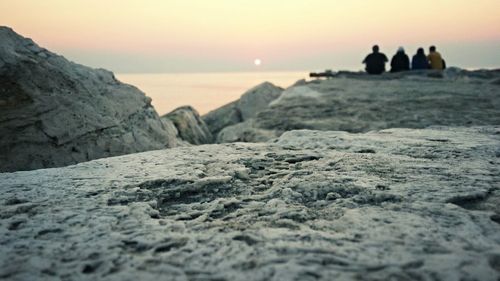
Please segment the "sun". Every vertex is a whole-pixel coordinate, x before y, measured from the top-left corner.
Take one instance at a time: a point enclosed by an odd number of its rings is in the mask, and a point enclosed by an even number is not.
[[[257,66],[260,66],[262,62],[260,58],[259,60],[258,58],[254,60],[254,64]]]

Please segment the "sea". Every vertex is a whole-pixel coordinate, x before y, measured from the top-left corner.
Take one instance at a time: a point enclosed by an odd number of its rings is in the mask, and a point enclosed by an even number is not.
[[[193,107],[202,115],[238,99],[243,93],[262,82],[267,81],[283,88],[289,87],[299,80],[308,78],[309,73],[306,71],[296,71],[292,72],[240,72],[218,73],[172,73],[150,74],[117,74],[116,77],[122,82],[136,86],[148,96],[152,98],[152,103],[159,115],[163,115],[181,106],[190,105]]]

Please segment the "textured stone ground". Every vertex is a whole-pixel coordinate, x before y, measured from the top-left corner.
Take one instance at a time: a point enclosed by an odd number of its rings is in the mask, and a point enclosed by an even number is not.
[[[498,280],[500,276],[500,170],[500,127],[477,127],[466,129],[437,128],[421,130],[393,129],[363,134],[338,132],[300,131],[288,132],[273,143],[208,145],[162,150],[97,160],[63,168],[0,174],[0,279],[17,280],[369,280]]]

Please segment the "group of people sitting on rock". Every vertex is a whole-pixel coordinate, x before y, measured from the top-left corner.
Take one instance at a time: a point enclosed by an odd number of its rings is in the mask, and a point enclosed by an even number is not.
[[[429,49],[429,55],[426,56],[423,48],[419,48],[412,59],[411,64],[408,55],[406,55],[404,48],[400,47],[397,52],[393,57],[391,61],[391,72],[398,72],[412,70],[422,70],[427,69],[442,70],[446,68],[446,64],[441,55],[437,50],[435,46],[431,46]],[[372,49],[373,52],[366,57],[363,62],[366,66],[367,73],[372,74],[381,74],[386,71],[385,69],[385,65],[388,61],[387,56],[379,51],[379,46],[375,45]]]

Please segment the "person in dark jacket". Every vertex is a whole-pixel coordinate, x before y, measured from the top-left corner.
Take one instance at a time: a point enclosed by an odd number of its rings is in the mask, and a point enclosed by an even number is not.
[[[418,70],[429,69],[430,67],[427,57],[423,48],[419,48],[417,51],[417,53],[413,56],[412,61],[412,69],[414,70]]]
[[[379,52],[379,46],[375,45],[372,49],[373,52],[366,57],[363,61],[363,64],[365,64],[367,73],[372,74],[381,74],[386,71],[385,70],[385,63],[389,61],[385,54]]]
[[[397,72],[406,71],[410,69],[410,63],[409,58],[405,53],[405,51],[403,47],[399,47],[398,51],[397,52],[393,57],[391,61],[391,72]]]

